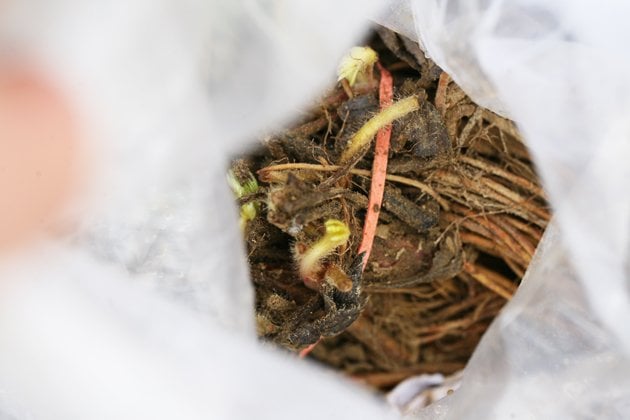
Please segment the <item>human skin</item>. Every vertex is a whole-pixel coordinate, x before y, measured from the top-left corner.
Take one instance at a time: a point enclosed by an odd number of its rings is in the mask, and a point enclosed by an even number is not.
[[[27,243],[50,225],[71,194],[74,168],[76,167],[77,139],[76,121],[66,99],[42,76],[28,67],[0,65],[0,253]]]

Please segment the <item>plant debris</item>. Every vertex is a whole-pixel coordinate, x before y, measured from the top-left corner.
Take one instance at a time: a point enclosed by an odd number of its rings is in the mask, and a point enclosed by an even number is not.
[[[259,337],[295,351],[312,350],[310,356],[377,388],[386,389],[414,374],[437,372],[448,374],[462,369],[489,324],[517,288],[550,217],[545,197],[521,137],[511,122],[474,104],[450,78],[422,54],[412,41],[380,27],[370,43],[373,52],[353,49],[354,56],[372,58],[375,50],[381,70],[372,70],[372,63],[344,70],[353,80],[344,79],[319,100],[295,126],[265,139],[260,149],[233,162],[230,181],[238,199],[252,280],[256,291],[256,319]],[[380,93],[378,79],[390,75],[393,86],[393,105],[384,104],[382,79]],[[391,124],[391,138],[386,147],[373,145],[375,133]],[[382,200],[371,197],[377,184],[382,185]],[[363,243],[366,227],[373,244]]]

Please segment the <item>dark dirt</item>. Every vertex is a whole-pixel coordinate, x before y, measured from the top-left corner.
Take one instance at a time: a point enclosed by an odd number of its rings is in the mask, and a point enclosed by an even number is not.
[[[425,58],[414,43],[380,27],[370,44],[379,54],[381,64],[393,73],[396,99],[415,94],[422,100],[420,109],[394,122],[386,188],[372,253],[361,275],[362,255],[356,255],[366,209],[373,152],[369,151],[352,167],[334,167],[350,137],[379,109],[377,85],[362,88],[350,99],[339,86],[332,89],[294,126],[263,141],[260,149],[235,161],[232,169],[240,183],[250,176],[257,178],[259,187],[239,197],[240,205],[256,204],[255,216],[245,224],[244,233],[255,291],[258,332],[261,338],[295,351],[318,342],[310,356],[383,390],[413,374],[429,372],[451,373],[463,367],[486,328],[514,292],[550,217],[545,198],[522,140],[511,122],[475,105],[438,67]],[[350,231],[349,241],[321,260],[305,279],[299,268],[304,253],[326,234],[325,221],[333,219],[343,222]]]

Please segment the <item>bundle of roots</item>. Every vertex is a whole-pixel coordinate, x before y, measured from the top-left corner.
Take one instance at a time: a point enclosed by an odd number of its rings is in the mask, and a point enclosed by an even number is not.
[[[450,78],[425,57],[415,44],[382,28],[370,44],[379,52],[380,63],[393,74],[395,102],[413,96],[419,105],[393,122],[383,201],[379,208],[367,208],[374,155],[371,146],[354,153],[347,152],[357,133],[379,113],[378,84],[369,80],[353,86],[338,85],[324,96],[294,127],[264,139],[261,149],[233,162],[231,179],[241,205],[241,219],[255,291],[258,332],[263,339],[293,350],[314,347],[310,356],[383,390],[412,375],[432,372],[451,373],[463,367],[489,324],[514,293],[550,217],[546,201],[524,144],[512,122],[474,104]],[[378,224],[368,260],[358,249],[367,212],[378,212]]]

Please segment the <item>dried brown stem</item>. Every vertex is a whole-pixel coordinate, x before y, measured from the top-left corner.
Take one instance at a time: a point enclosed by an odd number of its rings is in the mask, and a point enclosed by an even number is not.
[[[376,347],[380,349],[382,353],[392,360],[401,360],[412,361],[411,355],[399,341],[391,337],[368,320],[366,316],[360,316],[346,331],[348,332],[359,341],[365,343],[368,348]]]
[[[472,166],[502,178],[524,189],[541,198],[546,199],[545,194],[542,188],[530,181],[524,178],[507,171],[493,164],[477,158],[473,158],[465,155],[459,155],[458,160]]]
[[[465,262],[464,267],[465,272],[469,274],[472,278],[493,292],[507,300],[511,299],[516,290],[517,286],[496,272],[484,268],[480,266]]]
[[[301,170],[307,170],[329,172],[333,172],[342,169],[342,166],[336,165],[327,165],[303,163],[288,163],[268,166],[258,171],[263,181],[267,180],[267,174],[276,171]],[[385,180],[413,187],[425,193],[435,199],[442,208],[448,211],[450,208],[449,204],[430,186],[422,182],[401,176],[395,175],[387,175]],[[370,178],[372,173],[368,170],[356,169],[352,168],[349,172],[354,175]]]
[[[324,116],[319,118],[312,121],[306,123],[286,133],[290,136],[301,137],[307,137],[312,135],[318,132],[329,125],[328,116]]]

